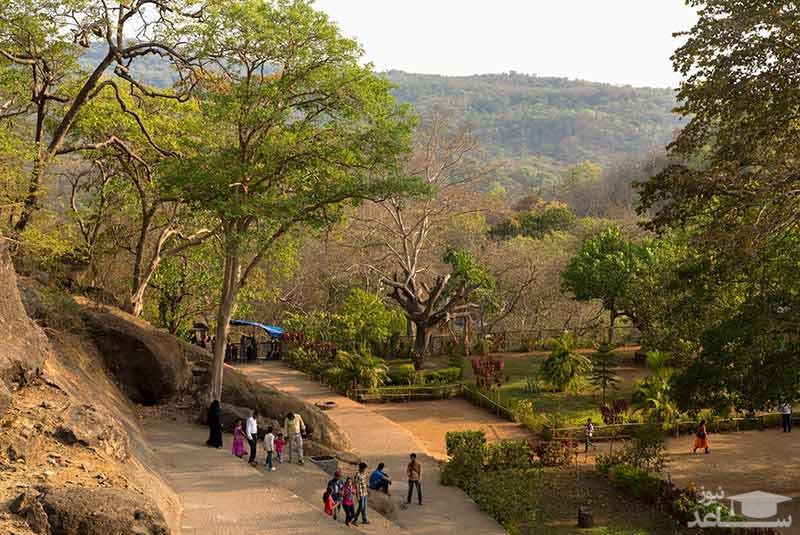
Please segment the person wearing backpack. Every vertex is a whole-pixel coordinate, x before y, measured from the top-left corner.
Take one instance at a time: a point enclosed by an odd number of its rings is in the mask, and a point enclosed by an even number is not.
[[[344,483],[342,479],[342,474],[340,470],[336,470],[332,479],[328,482],[327,487],[330,492],[334,505],[332,512],[332,516],[334,520],[337,520],[342,506],[342,494]]]

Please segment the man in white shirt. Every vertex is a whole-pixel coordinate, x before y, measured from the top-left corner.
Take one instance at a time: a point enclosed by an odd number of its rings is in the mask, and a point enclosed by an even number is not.
[[[780,410],[782,417],[783,432],[791,432],[792,424],[792,408],[790,403],[785,402],[780,405]]]
[[[300,415],[291,412],[287,414],[284,424],[284,431],[287,438],[289,448],[288,459],[290,464],[295,453],[298,457],[298,464],[303,464],[303,440],[302,436],[306,429],[305,423]]]
[[[257,466],[256,459],[257,442],[258,436],[257,420],[258,412],[253,409],[251,416],[247,419],[245,429],[245,434],[248,441],[250,451],[249,460],[248,462],[253,466]]]

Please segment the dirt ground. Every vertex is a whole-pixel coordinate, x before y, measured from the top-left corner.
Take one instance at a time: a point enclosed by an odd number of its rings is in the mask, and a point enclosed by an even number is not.
[[[423,401],[404,403],[370,404],[369,408],[405,428],[422,441],[431,456],[440,460],[446,459],[445,433],[449,431],[483,430],[489,442],[513,439],[525,439],[533,438],[533,434],[521,425],[498,418],[486,410],[475,406],[462,399],[450,399],[448,400]]]
[[[691,483],[716,493],[720,487],[726,496],[755,491],[762,491],[792,498],[792,501],[778,505],[778,518],[786,518],[791,515],[794,525],[780,533],[800,533],[800,429],[786,435],[778,428],[769,430],[709,435],[711,453],[707,455],[700,452],[693,454],[691,450],[693,438],[689,435],[668,440],[669,463],[667,469],[673,480],[680,485]],[[738,513],[740,504],[734,503]],[[723,500],[727,506],[730,501]]]

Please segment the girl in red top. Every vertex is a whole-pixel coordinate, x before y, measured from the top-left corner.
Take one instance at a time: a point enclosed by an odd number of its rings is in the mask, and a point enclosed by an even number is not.
[[[345,482],[342,492],[342,505],[345,511],[346,516],[345,519],[345,523],[348,527],[355,518],[355,511],[354,498],[355,490],[353,484],[352,478],[348,477]]]

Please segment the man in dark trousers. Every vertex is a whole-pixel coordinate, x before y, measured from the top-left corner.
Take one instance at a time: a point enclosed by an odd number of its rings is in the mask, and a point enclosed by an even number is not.
[[[410,456],[410,461],[407,467],[408,485],[408,492],[407,503],[410,504],[413,496],[413,491],[416,486],[418,497],[419,505],[422,505],[422,500],[423,500],[421,488],[421,466],[417,459],[417,455],[413,452]]]
[[[245,429],[245,434],[248,441],[250,451],[249,460],[248,462],[253,466],[257,466],[256,459],[255,461],[256,456],[258,436],[257,419],[258,414],[256,410],[253,410],[251,416],[247,419]]]

